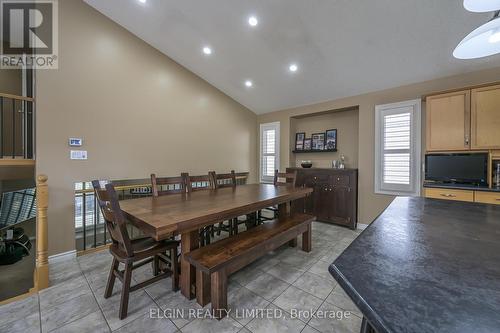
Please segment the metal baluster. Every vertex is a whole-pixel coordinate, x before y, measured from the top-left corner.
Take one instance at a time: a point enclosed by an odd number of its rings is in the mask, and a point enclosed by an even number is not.
[[[95,195],[93,193],[92,195],[94,199],[93,215],[94,223],[94,228],[93,243],[93,247],[96,248],[97,246],[97,209],[96,211],[97,204],[97,200]]]
[[[27,134],[28,132],[28,128],[27,109],[27,103],[26,101],[22,101],[23,119],[23,133],[23,158],[26,159],[27,159],[27,154],[28,138]]]
[[[83,235],[83,249],[85,252],[86,248],[86,203],[85,186],[86,188],[85,183],[84,181],[82,184],[83,191],[82,192],[82,201],[83,199],[82,208],[82,217]]]
[[[15,99],[12,99],[12,134],[12,158],[15,159],[15,142],[16,124],[16,120],[15,122],[16,114],[15,103]]]
[[[107,229],[106,231],[107,227],[106,223],[107,222],[103,221],[103,227],[104,231],[103,236],[104,234],[104,244],[107,244],[107,234],[106,236]],[[101,215],[99,212],[99,220],[101,220]]]
[[[3,96],[0,96],[0,158],[2,158],[4,157],[3,144],[3,136],[4,132],[3,125],[3,104],[4,100]]]

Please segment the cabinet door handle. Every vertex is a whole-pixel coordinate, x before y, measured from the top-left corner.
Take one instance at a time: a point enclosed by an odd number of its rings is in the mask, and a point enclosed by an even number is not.
[[[469,136],[467,135],[465,135],[465,145],[468,146],[469,144]]]
[[[500,201],[500,198],[495,198],[496,201]]]
[[[456,197],[456,195],[450,194],[440,194],[441,196],[446,197]]]

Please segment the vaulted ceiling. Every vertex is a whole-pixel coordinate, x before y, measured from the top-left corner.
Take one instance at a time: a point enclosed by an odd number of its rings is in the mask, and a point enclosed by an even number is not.
[[[466,61],[454,59],[451,53],[459,41],[471,31],[491,18],[492,14],[478,14],[465,11],[460,0],[215,0],[148,0],[144,3],[138,0],[84,0],[89,4],[145,41],[256,113],[262,113],[354,95],[481,69],[500,66],[500,56]],[[248,18],[253,15],[258,19],[258,25],[253,27],[248,24]],[[207,45],[213,50],[209,57],[201,51]],[[293,62],[299,66],[294,74],[288,69]],[[243,83],[250,79],[254,85],[249,88]]]

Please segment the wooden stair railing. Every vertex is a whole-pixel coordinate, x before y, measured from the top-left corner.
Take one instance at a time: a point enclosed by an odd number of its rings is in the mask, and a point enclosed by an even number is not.
[[[49,285],[49,274],[48,251],[48,220],[47,216],[48,202],[48,187],[47,183],[48,177],[45,175],[38,175],[37,180],[36,198],[37,202],[37,225],[36,248],[37,246],[36,255],[36,265],[34,277],[34,289],[37,291],[47,288]]]

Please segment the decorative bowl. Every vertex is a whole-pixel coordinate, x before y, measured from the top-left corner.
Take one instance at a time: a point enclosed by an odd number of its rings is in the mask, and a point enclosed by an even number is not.
[[[302,167],[305,168],[311,168],[312,166],[312,162],[310,161],[302,161],[301,164]]]

